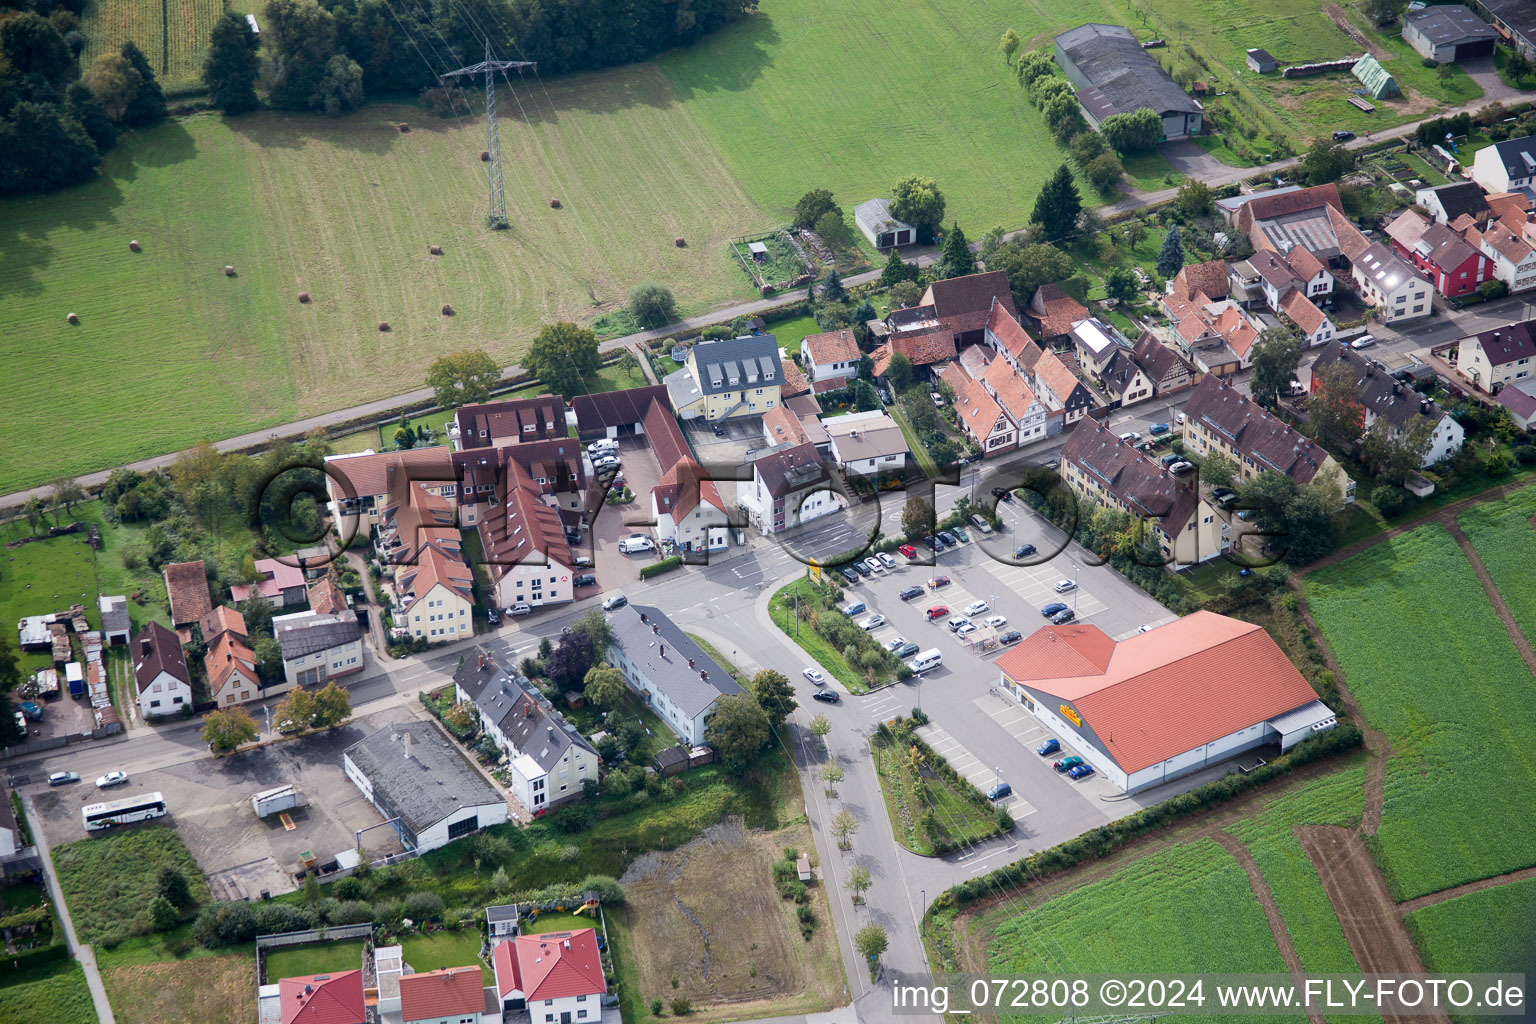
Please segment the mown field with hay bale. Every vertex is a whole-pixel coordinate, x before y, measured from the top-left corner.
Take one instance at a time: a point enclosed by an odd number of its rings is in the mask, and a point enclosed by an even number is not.
[[[168,96],[202,90],[201,70],[213,26],[226,9],[223,0],[88,0],[82,18],[82,30],[88,41],[80,59],[81,68],[86,70],[100,53],[116,51],[124,41],[132,40],[145,54]]]
[[[511,231],[487,232],[483,120],[439,121],[415,107],[377,104],[344,118],[262,112],[231,120],[201,114],[127,137],[107,158],[102,179],[61,193],[0,202],[0,402],[9,414],[0,438],[0,493],[418,388],[431,361],[448,350],[482,347],[503,363],[514,362],[543,321],[584,320],[623,306],[630,288],[646,279],[667,282],[684,311],[754,295],[726,258],[728,236],[772,222],[749,200],[658,69],[641,67],[565,80],[504,103],[502,130]]]

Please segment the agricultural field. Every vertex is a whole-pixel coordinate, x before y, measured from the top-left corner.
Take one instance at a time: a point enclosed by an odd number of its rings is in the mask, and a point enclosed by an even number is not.
[[[236,956],[206,956],[176,961],[115,966],[103,969],[103,977],[115,1019],[123,1024],[202,1024],[214,1021],[234,1021],[249,1018],[256,978],[254,958],[248,954]]]
[[[336,941],[271,949],[265,955],[266,975],[270,982],[280,978],[311,975],[361,969],[364,942],[358,941]]]
[[[1532,523],[1536,512],[1536,487],[1519,490],[1500,501],[1482,504],[1458,517],[1458,524],[1466,534],[1527,639],[1536,643],[1536,589],[1530,585],[1530,566],[1536,563],[1536,526]]]
[[[108,946],[127,937],[128,926],[155,895],[158,872],[167,865],[178,869],[187,877],[194,903],[204,903],[209,896],[205,879],[173,827],[166,825],[139,825],[58,846],[53,851],[54,864],[78,935],[82,942],[101,942]]]
[[[1425,960],[1427,970],[1438,972],[1525,972],[1528,978],[1536,971],[1536,945],[1532,941],[1532,922],[1536,920],[1536,879],[1526,879],[1472,892],[1412,912],[1404,919]]]
[[[1396,900],[1402,900],[1536,864],[1536,822],[1507,811],[1536,801],[1536,775],[1529,757],[1536,706],[1530,676],[1456,542],[1439,525],[1426,525],[1306,576],[1305,591],[1312,612],[1366,718],[1383,731],[1390,742],[1381,827],[1370,843]]]
[[[7,983],[0,987],[0,1021],[24,1021],[28,1024],[87,1024],[98,1020],[82,968],[74,960],[67,960],[17,976],[7,975]]]
[[[223,0],[87,0],[82,20],[82,30],[88,41],[80,59],[81,68],[86,69],[102,53],[116,51],[124,41],[131,40],[144,52],[167,96],[202,91],[201,70],[213,26],[226,10]]]
[[[0,449],[0,491],[101,468],[419,387],[428,363],[446,350],[481,347],[510,364],[545,320],[587,320],[625,304],[630,287],[650,278],[668,283],[686,313],[755,295],[743,275],[726,260],[726,238],[770,222],[744,193],[668,80],[653,66],[639,66],[559,80],[503,100],[502,130],[511,231],[484,230],[483,125],[472,118],[440,122],[413,106],[375,104],[344,118],[262,112],[231,120],[201,114],[131,135],[107,156],[101,179],[62,193],[0,202],[0,299],[8,311],[0,330],[0,400],[11,413]],[[444,246],[443,257],[428,256],[429,243]]]

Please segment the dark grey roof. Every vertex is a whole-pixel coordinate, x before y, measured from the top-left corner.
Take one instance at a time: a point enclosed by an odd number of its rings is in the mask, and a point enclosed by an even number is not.
[[[1276,63],[1276,59],[1264,48],[1252,48],[1247,50],[1247,55],[1262,63]]]
[[[1437,425],[1446,413],[1442,408],[1396,378],[1383,364],[1341,343],[1328,346],[1318,355],[1312,369],[1314,375],[1327,366],[1342,362],[1354,372],[1363,407],[1375,416],[1384,417],[1400,429],[1420,414]]]
[[[472,655],[466,657],[454,674],[454,681],[473,701],[485,719],[493,722],[516,750],[533,758],[547,771],[552,770],[573,746],[596,753],[586,740],[524,677],[508,672],[484,647],[477,647]]]
[[[713,704],[718,697],[736,695],[744,692],[728,671],[707,654],[659,609],[632,603],[608,613],[615,644],[687,718],[693,718]]]
[[[1529,0],[1478,0],[1478,5],[1486,10],[1501,23],[1530,43],[1536,43],[1536,4]]]
[[[1511,177],[1527,177],[1536,172],[1536,137],[1528,136],[1495,143],[1494,148],[1505,167],[1507,174]]]
[[[1474,182],[1466,181],[1451,183],[1422,191],[1432,192],[1444,211],[1447,221],[1453,221],[1462,214],[1477,217],[1486,212],[1488,208],[1482,188]]]
[[[1497,35],[1492,27],[1464,5],[1436,5],[1419,10],[1406,12],[1403,16],[1405,28],[1410,26],[1436,46],[1448,45],[1483,39],[1492,39]]]
[[[127,631],[131,625],[126,596],[111,596],[103,595],[98,599],[103,632],[108,633]]]
[[[284,660],[288,661],[355,642],[361,635],[361,627],[354,616],[347,614],[318,617],[279,628],[277,636]]]
[[[516,904],[490,906],[486,908],[486,917],[488,922],[517,921],[520,915],[520,907]]]
[[[1158,113],[1198,113],[1202,109],[1197,102],[1187,95],[1126,28],[1089,22],[1054,37],[1056,45],[1089,82],[1089,88],[1079,91],[1078,100],[1099,120],[1111,115],[1149,107]]]
[[[783,381],[777,342],[774,335],[766,334],[697,344],[694,349],[694,357],[698,370],[698,385],[703,394],[715,394],[728,391],[738,391],[749,385],[756,387],[781,385]],[[749,382],[749,375],[757,378]]]
[[[1482,331],[1476,335],[1486,356],[1495,367],[1509,364],[1523,358],[1536,356],[1536,320],[1529,320]]]
[[[505,804],[503,796],[489,784],[436,726],[429,722],[413,721],[385,727],[346,749],[345,755],[372,784],[376,798],[395,810],[410,831],[418,834],[464,807]],[[409,736],[409,757],[405,739]]]

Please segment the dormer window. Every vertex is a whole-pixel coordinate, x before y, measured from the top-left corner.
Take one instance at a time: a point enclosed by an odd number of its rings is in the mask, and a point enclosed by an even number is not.
[[[738,384],[739,378],[734,376],[729,379],[729,383],[734,386]]]

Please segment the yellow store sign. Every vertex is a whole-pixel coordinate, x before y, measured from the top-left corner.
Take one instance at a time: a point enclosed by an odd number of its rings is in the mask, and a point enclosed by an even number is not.
[[[1067,704],[1062,704],[1059,709],[1062,715],[1076,727],[1081,728],[1083,723],[1079,715]]]

